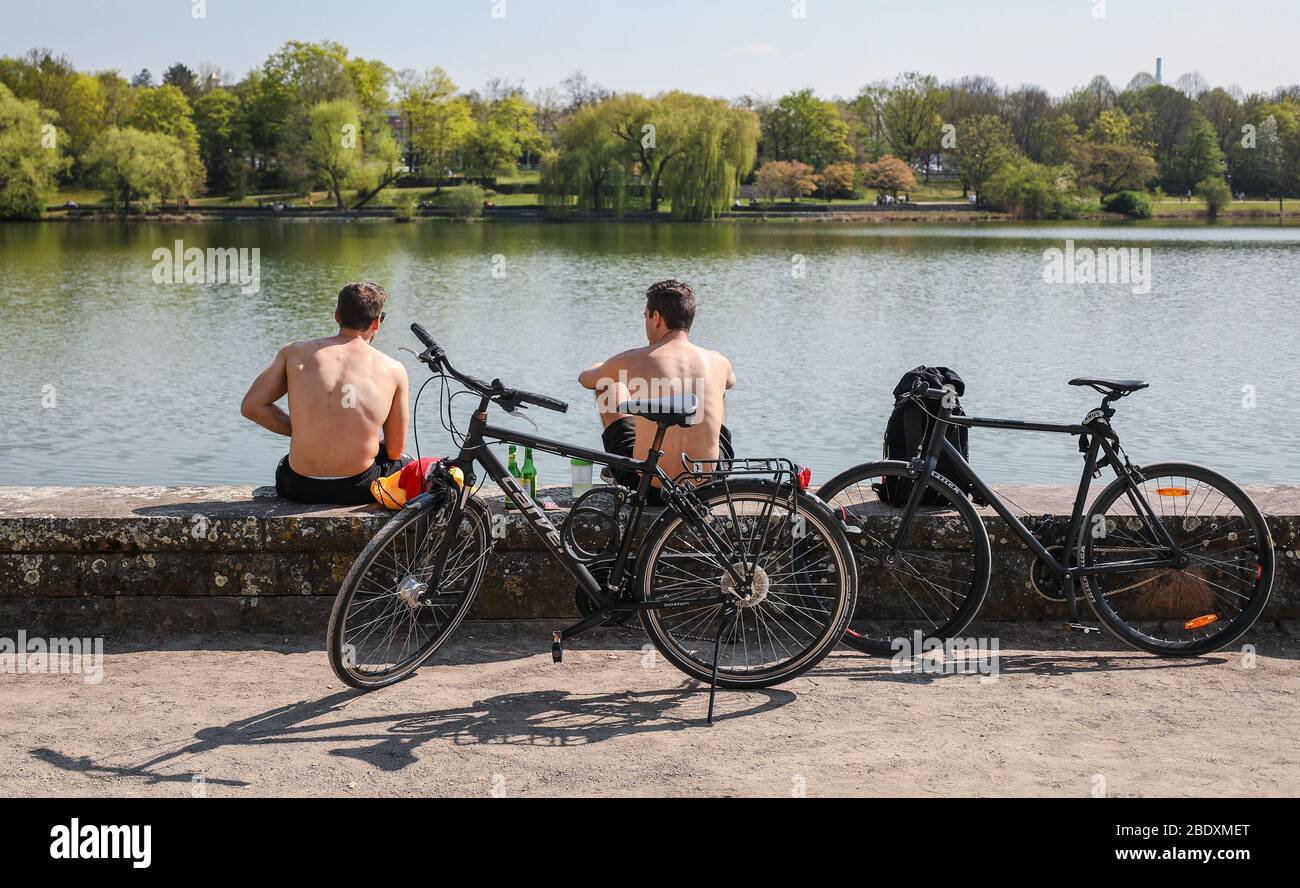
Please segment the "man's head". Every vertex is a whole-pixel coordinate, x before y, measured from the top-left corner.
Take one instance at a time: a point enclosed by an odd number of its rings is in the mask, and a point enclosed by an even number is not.
[[[657,342],[673,331],[688,333],[693,323],[696,311],[696,301],[693,291],[687,284],[671,279],[653,284],[646,292],[645,325],[649,343]]]
[[[383,288],[376,284],[367,282],[349,283],[339,292],[335,318],[342,330],[360,333],[368,341],[372,340],[378,330],[387,296]]]

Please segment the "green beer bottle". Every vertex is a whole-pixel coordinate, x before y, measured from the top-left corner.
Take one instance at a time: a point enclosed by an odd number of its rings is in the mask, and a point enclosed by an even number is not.
[[[515,445],[510,445],[508,449],[508,472],[514,479],[521,488],[526,490],[526,483],[522,473],[517,463],[517,449]],[[507,509],[512,510],[516,508],[513,502],[507,497],[505,507]]]
[[[522,484],[529,497],[535,500],[536,496],[537,480],[537,471],[533,459],[533,452],[531,448],[526,448],[525,453],[525,458],[522,471]]]

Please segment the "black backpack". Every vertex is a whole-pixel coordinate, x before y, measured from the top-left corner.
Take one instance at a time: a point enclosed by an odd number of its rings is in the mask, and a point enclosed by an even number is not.
[[[885,459],[909,462],[920,455],[933,421],[921,407],[908,397],[917,379],[924,379],[931,389],[952,385],[958,397],[964,395],[965,385],[959,374],[949,368],[921,366],[904,375],[894,390],[895,405],[885,431],[883,453]],[[888,478],[872,486],[880,499],[893,506],[904,506],[911,491],[912,482],[896,478]],[[965,480],[954,477],[952,460],[941,454],[935,471],[948,478],[969,497],[972,486]],[[964,457],[968,459],[968,428],[949,425],[945,435]],[[922,496],[922,505],[935,506],[944,502],[938,494],[928,490]],[[926,409],[936,416],[941,406],[938,398],[925,401]],[[953,415],[966,416],[958,401],[952,409]]]

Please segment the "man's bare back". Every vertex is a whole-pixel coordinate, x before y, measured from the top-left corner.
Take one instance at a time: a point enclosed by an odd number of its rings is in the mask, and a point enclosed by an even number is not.
[[[616,397],[605,396],[598,387],[598,409],[605,426],[621,418],[621,413],[600,409],[629,399],[664,398],[693,393],[699,400],[695,423],[687,428],[674,427],[667,430],[662,446],[665,455],[664,470],[674,478],[683,471],[679,456],[684,452],[698,459],[717,459],[719,452],[719,435],[725,420],[725,392],[735,383],[730,361],[718,352],[696,346],[683,336],[669,336],[665,341],[623,352],[607,360],[602,367],[617,393]],[[657,428],[650,420],[637,419],[634,458],[645,459]]]
[[[336,336],[290,343],[282,348],[249,389],[242,406],[244,415],[268,429],[291,438],[287,467],[299,482],[323,479],[354,479],[359,490],[326,488],[304,491],[309,495],[331,495],[364,501],[368,494],[368,478],[358,476],[389,468],[388,463],[402,459],[409,419],[407,374],[403,365],[370,345],[382,319],[383,290],[371,284],[349,285],[340,296],[340,331]],[[275,403],[287,394],[289,409],[285,411]],[[281,472],[277,470],[277,486],[281,486]],[[380,453],[381,442],[387,453]]]
[[[292,425],[289,465],[302,475],[321,478],[353,476],[367,469],[374,461],[382,438],[392,459],[400,458],[404,449],[407,420],[407,373],[403,366],[358,338],[340,343],[334,337],[293,343],[285,348],[288,402]]]
[[[702,348],[689,341],[689,329],[695,313],[695,298],[689,287],[676,281],[664,281],[649,288],[644,316],[648,345],[625,351],[582,372],[579,377],[580,384],[597,392],[597,408],[606,431],[606,447],[610,451],[610,426],[617,422],[635,420],[635,442],[631,456],[645,460],[657,429],[651,420],[627,417],[616,410],[624,400],[665,398],[692,393],[700,400],[693,426],[668,428],[662,446],[664,471],[674,478],[685,472],[680,459],[683,452],[697,459],[717,459],[720,453],[720,437],[725,421],[725,394],[736,382],[730,361],[718,352]]]

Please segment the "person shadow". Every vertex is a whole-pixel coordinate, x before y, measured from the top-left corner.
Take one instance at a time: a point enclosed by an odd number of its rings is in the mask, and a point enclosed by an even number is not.
[[[385,772],[397,772],[415,763],[420,746],[442,740],[457,745],[495,744],[512,746],[565,747],[588,745],[635,734],[682,731],[703,726],[708,687],[688,678],[679,686],[663,690],[589,694],[552,690],[501,694],[461,707],[414,712],[351,714],[347,709],[367,693],[353,690],[277,707],[221,725],[198,729],[192,738],[129,764],[113,764],[109,758],[73,757],[43,746],[30,750],[33,758],[63,770],[98,776],[142,779],[152,784],[191,781],[198,772],[211,784],[235,787],[249,786],[248,781],[211,775],[213,764],[239,748],[317,743],[330,755],[356,759]],[[762,714],[795,701],[794,692],[771,688],[745,691],[719,690],[716,723]],[[183,769],[193,758],[202,761],[199,771]]]

